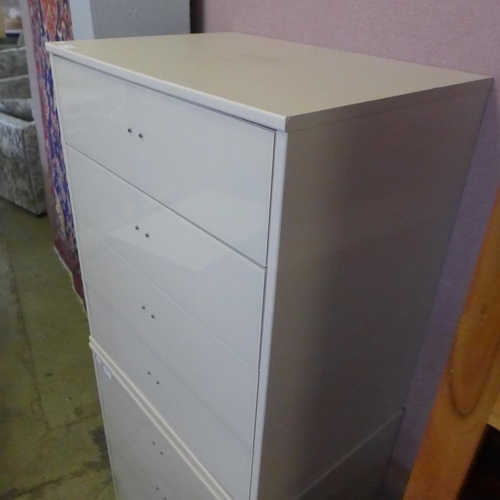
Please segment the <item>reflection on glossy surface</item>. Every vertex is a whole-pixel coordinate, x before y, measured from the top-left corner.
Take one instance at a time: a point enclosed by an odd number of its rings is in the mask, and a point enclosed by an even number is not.
[[[159,288],[175,303],[252,367],[258,369],[260,337],[265,271],[261,268],[134,188],[80,153],[69,147],[67,153],[78,220],[90,229]],[[90,258],[93,246],[89,246],[82,260],[85,272],[85,259]]]
[[[203,464],[210,473],[229,491],[238,496],[238,492],[244,491],[249,488],[252,452],[216,415],[179,380],[171,370],[159,361],[119,319],[107,313],[104,326],[99,316],[103,313],[96,308],[98,299],[94,295],[92,303],[92,314],[97,314],[99,323],[107,328],[107,334],[101,346],[131,380],[144,397],[154,406],[175,433],[180,436],[184,444]],[[248,417],[254,416],[255,410]]]
[[[266,265],[267,239],[274,144],[274,132],[170,97],[81,66],[60,58],[56,58],[61,111],[67,143],[199,226],[240,251],[262,265]]]
[[[96,261],[86,259],[87,297],[92,325],[92,334],[103,348],[124,371],[129,373],[131,380],[138,381],[147,371],[148,364],[159,362],[158,372],[165,373],[179,381],[182,395],[188,390],[192,397],[201,401],[225,423],[248,448],[252,451],[257,387],[257,371],[252,369],[208,332],[186,315],[143,278],[136,280],[137,288],[129,287],[137,271],[127,268],[126,264],[114,265],[112,251],[103,252],[109,256]],[[166,392],[166,388],[161,389],[168,405],[179,405],[178,396]],[[109,264],[106,279],[102,278],[102,268]],[[121,258],[115,255],[115,262]]]
[[[116,452],[123,457],[128,456],[128,461],[136,464],[136,472],[142,475],[142,483],[157,482],[168,471],[168,487],[173,495],[173,500],[213,500],[217,497],[209,491],[191,467],[175,450],[156,426],[130,396],[115,372],[109,378],[104,371],[105,361],[96,364],[98,380],[103,402],[103,409],[107,422],[111,422],[111,457]],[[234,498],[243,499],[242,495],[238,495]],[[155,488],[162,485],[154,484]]]

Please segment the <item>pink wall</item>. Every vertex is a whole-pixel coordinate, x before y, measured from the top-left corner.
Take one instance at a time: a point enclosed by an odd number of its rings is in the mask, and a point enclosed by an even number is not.
[[[386,57],[484,74],[500,78],[500,2],[496,0],[483,0],[476,2],[469,0],[315,0],[193,0],[193,26],[196,31],[237,31]],[[448,257],[419,361],[419,367],[408,398],[407,411],[394,453],[389,476],[387,498],[399,498],[417,451],[451,345],[492,205],[500,179],[499,151],[500,133],[498,126],[498,95],[493,89],[486,111],[472,167],[462,203]]]

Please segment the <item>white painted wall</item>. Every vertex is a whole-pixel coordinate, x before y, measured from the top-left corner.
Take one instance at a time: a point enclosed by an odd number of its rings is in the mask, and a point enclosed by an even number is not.
[[[72,24],[74,37],[76,40],[85,39],[90,39],[94,38],[94,30],[91,9],[90,0],[70,0],[70,6],[72,17]]]
[[[76,39],[105,38],[189,33],[190,29],[190,19],[189,0],[109,0],[105,2],[101,0],[70,0],[74,37]]]
[[[128,36],[138,36],[189,33],[190,29],[189,8],[189,0],[129,0],[125,2],[121,0],[109,0],[105,2],[101,0],[90,0],[95,34],[96,38],[106,38]]]

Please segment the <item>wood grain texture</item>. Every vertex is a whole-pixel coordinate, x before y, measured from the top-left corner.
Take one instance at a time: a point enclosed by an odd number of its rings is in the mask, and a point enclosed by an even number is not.
[[[500,198],[499,194],[492,214],[467,300],[462,314],[452,352],[442,379],[429,424],[403,500],[454,500],[458,495],[500,390],[500,257]]]
[[[488,421],[489,425],[493,426],[495,428],[500,431],[500,397],[499,397],[496,402],[492,412]]]

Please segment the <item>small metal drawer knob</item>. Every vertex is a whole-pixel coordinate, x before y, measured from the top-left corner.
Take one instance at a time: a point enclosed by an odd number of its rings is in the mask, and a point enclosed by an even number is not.
[[[142,140],[143,136],[143,133],[139,133],[138,135],[140,139],[141,138]]]
[[[130,128],[127,129],[128,133],[132,133],[132,128],[128,127]]]
[[[149,233],[145,233],[145,237],[149,238],[150,237]]]

